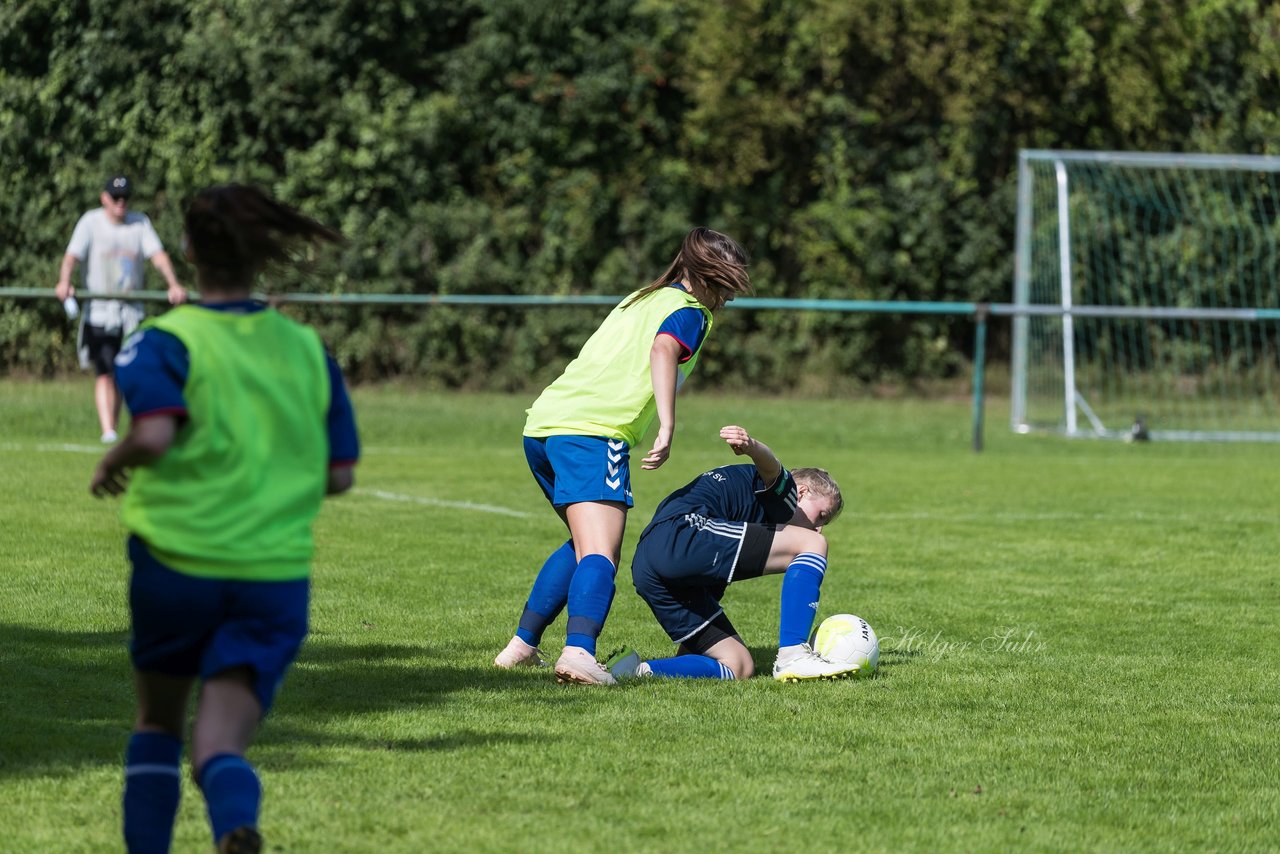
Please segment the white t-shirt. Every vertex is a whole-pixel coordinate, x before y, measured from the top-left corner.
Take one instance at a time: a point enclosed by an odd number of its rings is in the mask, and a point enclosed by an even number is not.
[[[128,211],[120,224],[114,223],[103,208],[99,208],[85,213],[77,223],[66,252],[81,261],[83,290],[89,293],[113,293],[140,290],[143,286],[146,260],[164,248],[146,214]],[[91,301],[86,311],[86,323],[108,329],[121,329],[125,304],[115,300]],[[137,313],[142,308],[135,303],[128,308]]]

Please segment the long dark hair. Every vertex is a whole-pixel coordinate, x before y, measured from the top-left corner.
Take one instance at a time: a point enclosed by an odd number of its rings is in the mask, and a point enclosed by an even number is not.
[[[662,288],[682,281],[688,284],[694,296],[704,305],[714,311],[735,296],[754,293],[747,270],[749,259],[744,249],[735,241],[726,235],[705,227],[696,227],[686,235],[679,252],[663,274],[627,299],[623,307],[629,306]]]
[[[209,284],[238,286],[251,283],[256,274],[269,265],[291,260],[296,243],[341,243],[344,239],[340,233],[274,199],[257,187],[227,183],[201,190],[188,204],[185,213],[185,234],[201,277]]]

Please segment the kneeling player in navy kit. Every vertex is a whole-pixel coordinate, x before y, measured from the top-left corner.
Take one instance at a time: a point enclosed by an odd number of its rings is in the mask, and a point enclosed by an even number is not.
[[[753,464],[723,466],[706,472],[666,498],[640,537],[632,564],[633,583],[679,650],[675,657],[643,661],[631,650],[622,650],[609,660],[615,676],[642,675],[694,678],[745,679],[754,674],[754,661],[719,603],[728,584],[769,574],[783,573],[778,651],[772,674],[780,681],[831,679],[851,675],[857,668],[828,661],[808,646],[827,563],[828,544],[821,529],[837,517],[844,505],[839,488],[825,470],[813,468],[784,469],[772,451],[739,426],[725,426],[719,433],[736,454],[749,456]]]

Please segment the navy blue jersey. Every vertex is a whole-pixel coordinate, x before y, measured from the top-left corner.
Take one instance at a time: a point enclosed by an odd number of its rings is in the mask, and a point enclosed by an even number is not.
[[[658,523],[691,515],[736,522],[786,524],[794,515],[798,500],[796,483],[790,472],[784,469],[774,484],[764,484],[754,463],[719,467],[704,473],[685,486],[669,495],[659,506],[646,532]]]

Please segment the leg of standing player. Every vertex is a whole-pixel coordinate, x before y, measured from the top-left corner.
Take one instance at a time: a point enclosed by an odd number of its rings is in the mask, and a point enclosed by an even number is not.
[[[249,667],[239,667],[215,675],[205,680],[200,693],[192,735],[192,755],[193,775],[205,798],[213,837],[220,850],[254,850],[261,840],[257,830],[261,796],[261,784],[256,771],[245,757],[264,710],[255,692],[255,673]]]
[[[627,504],[617,501],[586,501],[567,505],[565,512],[578,562],[568,592],[568,621],[565,647],[556,664],[556,676],[559,681],[586,684],[611,684],[614,680],[596,661],[596,644],[613,601],[618,560],[626,522]]]
[[[121,401],[114,377],[114,361],[121,347],[121,336],[119,332],[110,332],[97,326],[86,326],[84,330],[84,340],[89,352],[89,360],[95,373],[94,396],[96,412],[99,420],[102,442],[114,442],[118,437],[117,431],[121,405]]]
[[[524,448],[529,467],[543,493],[569,529],[570,541],[559,548],[544,564],[535,581],[515,636],[494,661],[500,668],[541,661],[535,642],[562,608],[567,608],[566,644],[555,667],[557,681],[585,684],[611,684],[614,680],[595,659],[596,643],[614,598],[616,572],[630,498],[627,443],[602,437],[564,435],[544,438],[525,437]]]
[[[543,634],[559,615],[567,603],[569,587],[578,562],[571,538],[550,554],[541,567],[528,596],[515,633],[504,649],[495,657],[494,664],[500,668],[509,669],[520,666],[546,666],[540,647]]]
[[[168,851],[180,799],[181,780],[180,767],[187,704],[194,678],[135,670],[135,688],[138,705],[134,729],[126,748],[124,793],[122,801],[124,838],[129,852]]]
[[[112,441],[116,438],[120,407],[120,400],[113,376],[108,374],[96,376],[95,381],[95,404],[102,435],[104,441]]]
[[[539,648],[544,632],[557,618],[567,604],[570,587],[578,561],[572,537],[551,553],[542,564],[530,590],[514,634],[505,647],[494,659],[495,666],[506,669],[524,666],[542,666],[546,663]],[[523,443],[526,460],[537,484],[568,530],[566,508],[555,504],[557,478],[547,438],[524,437]]]

